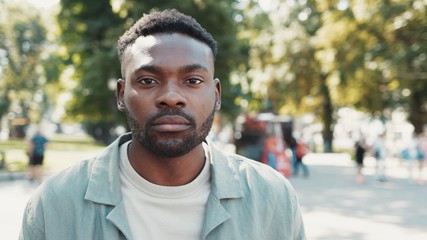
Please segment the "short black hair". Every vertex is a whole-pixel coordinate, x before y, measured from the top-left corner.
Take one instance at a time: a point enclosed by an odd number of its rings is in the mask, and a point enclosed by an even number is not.
[[[141,17],[138,21],[119,38],[117,45],[120,62],[122,61],[124,51],[135,42],[138,37],[152,35],[158,33],[180,33],[185,34],[206,44],[211,48],[214,57],[214,59],[217,53],[217,43],[213,38],[195,19],[180,12],[175,9],[170,9],[162,11],[154,11]]]

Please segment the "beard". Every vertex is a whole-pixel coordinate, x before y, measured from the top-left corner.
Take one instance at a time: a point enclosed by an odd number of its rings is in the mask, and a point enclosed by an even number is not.
[[[170,158],[183,156],[205,140],[212,126],[215,114],[215,107],[212,111],[198,130],[197,125],[193,117],[185,113],[180,109],[169,109],[163,110],[156,114],[150,117],[144,125],[139,124],[135,118],[126,110],[127,121],[132,132],[133,137],[149,151],[157,156],[162,157]],[[190,122],[190,127],[183,132],[175,133],[160,133],[150,130],[150,128],[156,119],[168,115],[178,115]]]

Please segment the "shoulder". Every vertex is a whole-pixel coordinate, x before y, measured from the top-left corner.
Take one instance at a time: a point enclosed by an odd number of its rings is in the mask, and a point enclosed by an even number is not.
[[[28,232],[36,236],[43,236],[44,229],[43,225],[48,217],[53,215],[58,216],[68,212],[75,203],[83,198],[88,181],[88,177],[91,165],[93,160],[84,160],[73,166],[63,170],[47,178],[32,194],[27,203],[24,214],[23,229],[24,233]]]
[[[265,224],[269,226],[277,226],[278,222],[285,222],[290,223],[283,232],[294,232],[297,234],[303,234],[303,226],[300,208],[297,193],[289,181],[279,172],[267,165],[235,154],[227,154],[227,162],[231,169],[235,169],[236,174],[234,176],[238,179],[242,194],[240,200],[234,202],[236,211],[240,211],[243,209],[253,209],[248,215],[248,218],[260,220],[260,224]],[[231,212],[233,208],[227,205],[227,207]],[[227,178],[228,182],[234,181]],[[224,187],[230,188],[230,184]],[[260,216],[255,213],[262,213]],[[269,221],[273,221],[268,224]]]
[[[290,185],[289,181],[280,173],[268,165],[236,154],[230,155],[229,161],[235,165],[236,169],[238,169],[239,175],[243,177],[244,180],[249,181],[253,181],[261,185],[266,185],[262,187],[273,187],[271,188],[279,187],[283,187],[288,188]]]
[[[289,181],[280,173],[268,165],[245,157],[234,153],[226,153],[221,150],[217,149],[213,151],[218,151],[223,154],[219,156],[223,159],[219,161],[225,161],[224,165],[222,169],[216,169],[223,172],[222,176],[230,183],[234,179],[230,179],[224,174],[226,173],[239,180],[243,192],[252,196],[262,196],[263,198],[266,196],[274,198],[294,198],[295,192]]]
[[[66,199],[79,197],[81,198],[85,191],[87,187],[92,169],[95,159],[86,159],[88,160],[83,160],[76,164],[58,172],[47,178],[38,189],[38,195],[36,192],[35,196],[40,198],[44,200],[52,200],[52,198]]]

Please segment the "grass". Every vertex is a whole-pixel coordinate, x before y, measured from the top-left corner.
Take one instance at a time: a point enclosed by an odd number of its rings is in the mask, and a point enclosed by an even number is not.
[[[79,160],[92,156],[101,151],[106,146],[97,144],[91,138],[82,136],[80,137],[72,137],[64,135],[56,135],[49,138],[48,148],[46,150],[43,168],[48,171],[56,171],[64,168],[74,163]],[[28,166],[28,157],[26,153],[27,143],[25,140],[7,140],[5,141],[0,141],[0,154],[4,154],[0,158],[5,157],[6,161],[6,166],[8,171],[26,171]]]

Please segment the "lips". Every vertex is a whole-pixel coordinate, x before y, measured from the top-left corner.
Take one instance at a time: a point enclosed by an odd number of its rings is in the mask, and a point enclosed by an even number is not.
[[[152,124],[153,129],[154,129],[160,132],[176,132],[183,131],[191,127],[191,123],[185,118],[181,116],[177,115],[167,115],[155,119]]]

